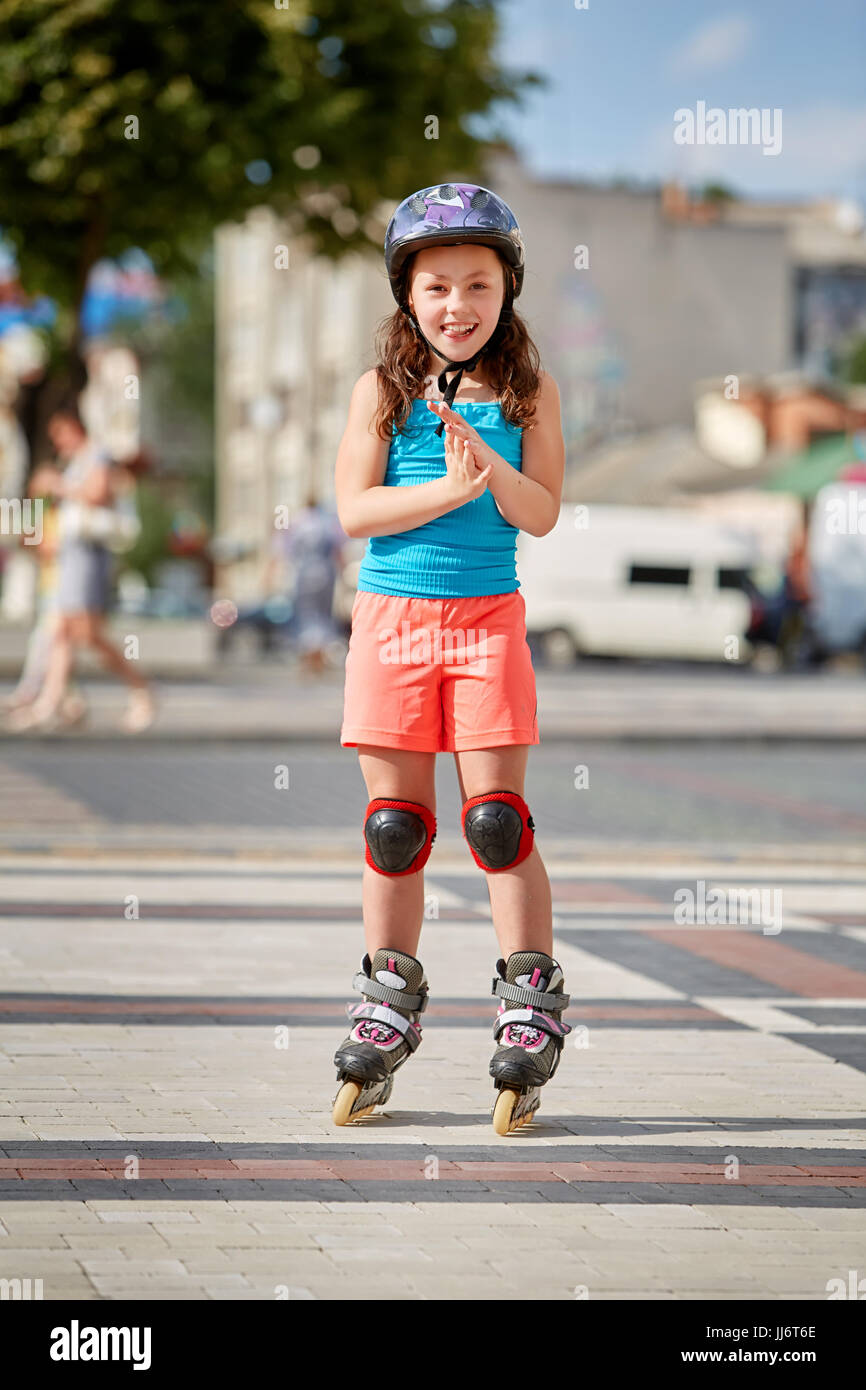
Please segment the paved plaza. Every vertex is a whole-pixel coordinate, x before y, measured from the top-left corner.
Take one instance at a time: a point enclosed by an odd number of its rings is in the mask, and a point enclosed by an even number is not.
[[[0,1278],[41,1280],[44,1299],[636,1299],[827,1299],[829,1282],[866,1274],[866,854],[850,795],[813,800],[815,833],[724,847],[576,836],[538,830],[554,891],[555,947],[572,997],[566,1050],[534,1125],[502,1139],[491,1130],[493,1001],[488,992],[497,954],[483,876],[447,822],[425,873],[427,916],[419,950],[432,994],[420,1050],[399,1073],[388,1109],[339,1131],[329,1117],[336,1086],[332,1061],[362,949],[359,904],[361,845],[352,794],[333,832],[185,824],[179,792],[167,793],[166,815],[135,824],[136,798],[157,797],[143,760],[138,781],[126,777],[127,822],[103,798],[123,781],[124,762],[77,775],[46,749],[0,759],[5,848],[0,855]],[[675,894],[763,888],[765,904],[782,903],[781,926],[678,924]],[[797,802],[764,779],[755,815],[797,817]],[[177,765],[174,780],[204,794],[194,766]],[[686,796],[672,757],[667,797]],[[10,797],[28,810],[13,827]]]

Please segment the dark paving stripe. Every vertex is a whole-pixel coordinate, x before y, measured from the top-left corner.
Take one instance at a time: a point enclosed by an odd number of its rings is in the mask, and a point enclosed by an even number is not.
[[[556,932],[557,938],[590,954],[648,977],[685,994],[694,995],[775,999],[790,996],[790,992],[741,970],[706,960],[676,944],[671,944],[662,938],[655,927],[647,931],[616,930],[601,932],[561,926]],[[682,932],[671,933],[671,941],[676,943]]]
[[[866,1034],[847,1034],[843,1033],[825,1034],[806,1033],[800,1034],[785,1032],[782,1036],[832,1058],[836,1061],[850,1066],[862,1072],[866,1072]]]
[[[344,1141],[282,1144],[159,1142],[62,1142],[6,1141],[0,1168],[0,1200],[97,1200],[108,1196],[146,1203],[156,1200],[384,1201],[398,1203],[437,1201],[643,1203],[866,1209],[866,1166],[851,1162],[850,1151],[827,1149],[818,1154],[795,1147],[780,1153],[767,1148],[750,1150],[748,1162],[741,1160],[738,1179],[725,1178],[725,1160],[716,1148],[690,1151],[664,1145],[621,1148],[544,1142],[544,1116],[533,1129],[520,1131],[512,1140],[468,1145],[352,1143],[352,1129],[344,1131]],[[404,1120],[396,1111],[361,1122],[358,1132]],[[130,1180],[127,1167],[130,1147],[138,1151],[140,1177]],[[475,1115],[472,1121],[489,1123],[489,1116]]]
[[[33,1023],[58,1021],[82,1023],[163,1024],[179,1025],[295,1023],[299,1026],[329,1026],[344,1019],[348,998],[316,999],[289,997],[256,998],[184,996],[107,996],[103,995],[0,993],[0,1022]],[[588,1022],[601,1026],[741,1029],[745,1026],[692,1003],[597,1001],[583,1003],[576,999],[565,1014],[572,1026]],[[492,995],[489,1002],[440,999],[431,1003],[423,1018],[425,1022],[438,1020],[456,1027],[492,1024],[496,1012]]]
[[[848,997],[866,998],[866,971],[822,960],[808,949],[822,934],[817,933],[810,937],[801,932],[797,933],[798,946],[788,945],[777,937],[754,931],[742,931],[732,928],[718,930],[699,928],[682,930],[655,930],[648,934],[654,938],[727,968],[735,966],[762,981],[784,989],[787,993],[819,998]]]
[[[839,965],[866,973],[866,943],[839,931],[786,931],[784,929],[775,940],[786,942],[790,946],[802,946],[812,956],[831,965]],[[849,924],[840,915],[838,919],[828,925],[834,926]]]
[[[145,901],[140,908],[142,920],[155,919],[179,919],[197,921],[234,919],[239,923],[250,921],[285,921],[332,920],[355,923],[359,921],[360,901],[358,905],[279,904],[171,903]],[[98,903],[18,902],[0,901],[0,918],[32,918],[66,919],[70,918],[123,919],[124,903]],[[442,907],[436,920],[459,921],[470,919],[490,921],[490,914],[468,907]]]
[[[851,1179],[836,1179],[833,1186],[762,1183],[752,1185],[718,1179],[715,1183],[665,1182],[615,1179],[608,1181],[543,1180],[539,1178],[486,1180],[470,1177],[456,1181],[453,1174],[431,1180],[419,1173],[415,1179],[313,1177],[306,1179],[179,1178],[159,1180],[116,1181],[88,1178],[31,1180],[0,1180],[0,1202],[46,1200],[97,1202],[102,1199],[139,1201],[146,1205],[162,1199],[189,1203],[222,1201],[333,1202],[391,1202],[397,1204],[438,1201],[449,1203],[486,1201],[503,1206],[531,1201],[596,1205],[601,1203],[695,1205],[718,1207],[729,1205],[793,1209],[838,1208],[849,1211],[866,1209],[866,1186],[849,1186]]]
[[[822,1007],[794,1004],[787,1004],[784,1011],[793,1016],[819,1025],[824,1024],[830,1026],[866,1026],[866,1005],[842,1005],[838,1007]]]
[[[665,928],[649,923],[643,931],[595,931],[571,927],[558,927],[557,936],[568,943],[690,995],[778,998],[788,998],[793,994],[816,997],[866,998],[866,970],[857,969],[858,953],[850,952],[855,963],[845,964],[848,938],[801,931],[787,934],[787,939],[732,927]]]
[[[836,1165],[817,1168],[787,1164],[741,1164],[737,1179],[725,1178],[724,1163],[595,1161],[470,1160],[449,1161],[435,1156],[437,1180],[488,1182],[515,1181],[537,1183],[590,1181],[597,1183],[660,1183],[703,1187],[731,1183],[740,1186],[863,1189],[866,1196],[866,1167]],[[288,1180],[295,1182],[327,1180],[429,1182],[429,1160],[420,1157],[413,1159],[200,1159],[139,1159],[140,1180],[227,1180],[244,1178],[257,1182]],[[95,1179],[105,1181],[129,1180],[128,1165],[123,1159],[93,1158],[0,1159],[0,1176],[5,1182],[16,1178],[22,1181]]]
[[[0,1145],[0,1158],[13,1167],[29,1167],[39,1158],[71,1167],[98,1162],[121,1168],[132,1149],[143,1162],[181,1162],[191,1168],[208,1168],[215,1163],[290,1162],[329,1164],[347,1161],[389,1163],[397,1159],[421,1163],[431,1154],[451,1164],[511,1164],[517,1151],[492,1134],[489,1112],[461,1116],[490,1136],[488,1141],[447,1142],[423,1141],[377,1143],[373,1133],[381,1128],[391,1132],[431,1117],[431,1112],[410,1112],[393,1107],[335,1133],[333,1139],[269,1141],[111,1140],[7,1140]],[[643,1144],[611,1142],[576,1146],[573,1135],[565,1133],[565,1124],[575,1125],[585,1133],[594,1126],[608,1133],[618,1122],[604,1118],[579,1116],[548,1118],[542,1109],[532,1129],[511,1137],[530,1148],[520,1159],[542,1160],[553,1168],[576,1160],[609,1170],[625,1163],[638,1167],[723,1172],[719,1146],[667,1144],[672,1125],[668,1121],[660,1140]],[[744,1167],[833,1175],[851,1169],[866,1174],[858,1152],[832,1145],[818,1150],[793,1145],[782,1148],[749,1145],[739,1156]],[[753,1120],[724,1120],[726,1154],[737,1147],[736,1127],[765,1129],[774,1124],[781,1127],[817,1123],[764,1117]],[[843,1118],[826,1121],[822,1127],[835,1131],[848,1122]],[[440,1112],[432,1115],[434,1124],[446,1123],[451,1116]],[[721,1123],[706,1122],[707,1129],[718,1135]],[[863,1128],[863,1117],[852,1122],[850,1128]]]

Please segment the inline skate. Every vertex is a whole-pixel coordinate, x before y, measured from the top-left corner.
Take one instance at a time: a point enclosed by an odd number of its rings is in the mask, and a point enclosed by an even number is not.
[[[421,1041],[420,1016],[427,1007],[428,988],[421,963],[410,955],[388,948],[376,950],[371,964],[369,955],[364,956],[361,971],[353,978],[353,987],[362,994],[363,1003],[347,1006],[347,1014],[355,1025],[334,1056],[340,1084],[333,1108],[334,1124],[341,1126],[371,1113],[375,1107],[386,1103],[392,1094],[394,1073],[417,1049]]]
[[[530,1122],[540,1104],[540,1089],[555,1073],[569,1026],[561,1022],[561,1014],[570,1002],[570,996],[560,991],[565,981],[558,963],[545,953],[521,950],[497,962],[497,973],[492,982],[492,994],[501,998],[494,1030],[497,1046],[489,1068],[498,1093],[493,1112],[493,1127],[497,1134],[505,1135]]]

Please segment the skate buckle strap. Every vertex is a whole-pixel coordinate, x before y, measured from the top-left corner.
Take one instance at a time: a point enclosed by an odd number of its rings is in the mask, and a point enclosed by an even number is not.
[[[369,977],[362,970],[353,977],[353,988],[366,995],[371,995],[382,1002],[407,1009],[411,1012],[422,1012],[427,1008],[428,997],[427,993],[413,994],[383,985],[379,981]]]
[[[492,979],[492,994],[503,998],[511,1002],[545,1009],[564,1010],[570,1002],[570,996],[562,993],[547,993],[540,990],[509,983],[497,976]]]
[[[570,1026],[546,1014],[532,1008],[508,1010],[497,1016],[494,1026],[494,1033],[497,1040],[504,1027],[511,1023],[522,1023],[540,1030],[556,1037],[563,1037],[571,1031]]]
[[[389,1008],[372,1004],[346,1005],[348,1019],[368,1018],[384,1023],[392,1027],[402,1035],[413,1052],[418,1048],[421,1039],[418,1029],[407,1019]]]

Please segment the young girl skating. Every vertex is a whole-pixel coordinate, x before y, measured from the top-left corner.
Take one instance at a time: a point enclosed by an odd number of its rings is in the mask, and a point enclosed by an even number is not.
[[[550,883],[534,840],[534,823],[523,795],[529,745],[539,744],[535,682],[515,564],[517,531],[544,536],[559,516],[564,467],[559,394],[512,303],[524,281],[524,247],[515,216],[496,194],[474,184],[423,188],[400,203],[387,229],[384,260],[398,308],[384,328],[377,365],[355,384],[335,470],[338,516],[348,536],[368,538],[352,614],[341,745],[357,748],[369,799],[364,821],[363,912],[367,952],[353,984],[365,1001],[347,1009],[354,1026],[334,1056],[341,1084],[333,1116],[339,1126],[389,1099],[395,1070],[418,1048],[429,989],[417,952],[424,910],[423,869],[435,838],[435,757],[440,750],[454,753],[462,801],[461,829],[477,866],[486,873],[493,920],[502,954],[491,992],[500,999],[490,1071],[498,1091],[493,1126],[502,1135],[528,1121],[540,1103],[539,1089],[555,1072],[568,1028],[560,1019],[567,1002],[562,970],[553,957]]]

